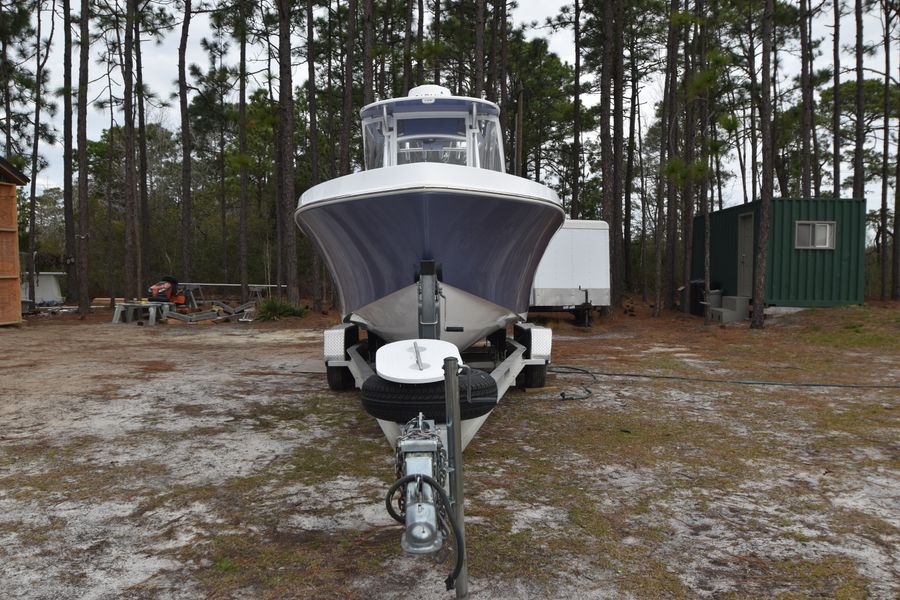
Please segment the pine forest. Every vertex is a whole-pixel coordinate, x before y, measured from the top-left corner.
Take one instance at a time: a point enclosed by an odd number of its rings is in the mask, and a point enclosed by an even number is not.
[[[547,7],[541,19],[521,21],[531,0],[232,0],[1,0],[0,5],[0,131],[3,156],[32,180],[18,191],[22,271],[66,271],[68,300],[87,312],[92,297],[140,297],[158,277],[240,284],[244,300],[250,283],[278,284],[288,302],[322,310],[335,301],[327,268],[292,219],[299,195],[315,184],[363,168],[359,109],[375,100],[402,96],[420,84],[440,84],[456,95],[482,97],[500,105],[507,172],[552,186],[571,218],[601,219],[609,223],[613,303],[639,296],[659,310],[675,306],[677,291],[690,277],[694,217],[734,204],[760,201],[764,216],[775,198],[868,198],[866,295],[873,298],[900,298],[900,190],[900,4],[895,0],[581,0]],[[551,37],[572,47],[567,57],[551,50]],[[61,177],[47,179],[58,147]],[[164,73],[165,86],[147,84],[150,71]]]

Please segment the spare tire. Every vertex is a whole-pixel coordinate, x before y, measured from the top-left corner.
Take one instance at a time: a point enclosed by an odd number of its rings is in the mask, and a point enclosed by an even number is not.
[[[363,407],[369,415],[379,419],[401,423],[405,423],[422,413],[426,419],[431,419],[438,423],[446,423],[446,414],[445,385],[444,381],[421,384],[405,384],[389,381],[377,375],[373,375],[366,380],[362,387],[361,399]],[[459,375],[459,390],[461,419],[466,420],[482,416],[488,413],[498,404],[498,392],[495,380],[486,372],[472,369],[469,374],[464,373]]]

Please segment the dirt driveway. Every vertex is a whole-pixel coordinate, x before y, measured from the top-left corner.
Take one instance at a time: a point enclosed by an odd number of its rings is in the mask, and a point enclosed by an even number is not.
[[[652,320],[641,306],[635,318],[615,314],[588,330],[555,320],[554,368],[544,391],[508,393],[465,454],[471,598],[897,598],[900,585],[900,304],[808,311],[780,318],[760,333],[738,326],[704,328],[699,320],[674,314]],[[329,392],[319,362],[322,319],[299,319],[270,324],[145,327],[109,324],[105,312],[86,323],[64,316],[33,319],[25,327],[0,329],[0,578],[4,598],[452,598],[442,585],[451,564],[403,556],[398,529],[382,506],[394,459],[376,424],[361,411],[356,394]]]

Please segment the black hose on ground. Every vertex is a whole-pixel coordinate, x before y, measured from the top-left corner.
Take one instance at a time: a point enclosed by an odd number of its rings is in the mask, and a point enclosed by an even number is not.
[[[396,493],[396,489],[392,486],[391,491],[390,489],[386,498],[386,507],[388,512],[393,519],[399,523],[405,525],[405,520],[402,515],[395,511],[393,504],[392,499],[393,494]]]
[[[900,384],[851,384],[829,383],[799,382],[785,382],[758,380],[743,380],[669,375],[617,372],[592,371],[584,368],[566,365],[553,365],[548,368],[550,373],[563,374],[584,374],[590,376],[596,381],[598,376],[631,379],[638,378],[682,381],[689,382],[759,386],[826,388],[868,389],[900,389]]]
[[[464,560],[465,552],[462,534],[453,512],[450,500],[442,486],[432,477],[422,474],[415,474],[405,476],[395,481],[388,491],[386,498],[386,507],[391,516],[400,522],[405,523],[393,509],[392,498],[397,489],[406,484],[420,479],[436,490],[444,505],[447,516],[456,539],[457,555],[456,563],[453,571],[445,580],[445,584],[448,591],[454,589],[456,580],[459,576]]]

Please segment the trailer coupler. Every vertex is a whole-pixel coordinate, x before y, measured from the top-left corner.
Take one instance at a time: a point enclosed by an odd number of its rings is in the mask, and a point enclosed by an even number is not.
[[[388,510],[394,519],[406,526],[400,541],[403,550],[412,554],[427,554],[439,551],[447,534],[447,514],[441,498],[445,493],[443,488],[446,480],[446,453],[433,420],[425,420],[420,412],[418,417],[410,421],[404,426],[396,445],[397,480],[389,492],[386,501]],[[394,496],[398,489],[402,492],[398,501],[400,511],[395,511]]]

